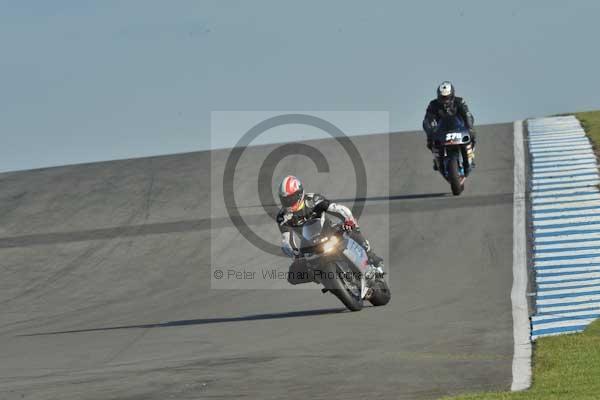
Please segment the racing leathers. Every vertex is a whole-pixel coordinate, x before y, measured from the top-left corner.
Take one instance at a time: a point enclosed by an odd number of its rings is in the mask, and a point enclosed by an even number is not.
[[[445,117],[458,115],[463,121],[466,127],[470,132],[472,144],[475,148],[476,136],[474,129],[474,118],[467,105],[464,99],[460,97],[454,97],[451,101],[445,103],[437,99],[432,100],[428,105],[423,122],[423,129],[426,133],[427,137],[427,147],[431,150],[432,142],[432,136],[436,131],[439,121]]]
[[[357,222],[349,208],[343,205],[330,201],[320,194],[310,193],[306,193],[304,199],[305,204],[301,210],[294,212],[290,212],[283,208],[278,212],[277,221],[282,237],[282,251],[290,257],[296,257],[299,253],[298,247],[294,242],[294,237],[292,233],[293,228],[300,227],[306,222],[315,218],[320,218],[323,212],[329,213],[339,218],[343,223],[344,228],[348,231],[349,236],[366,250],[370,263],[383,274],[383,260],[375,254],[370,245],[369,241],[365,238],[361,232]]]

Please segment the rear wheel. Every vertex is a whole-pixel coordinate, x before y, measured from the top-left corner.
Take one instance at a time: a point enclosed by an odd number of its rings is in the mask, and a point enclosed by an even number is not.
[[[328,276],[327,280],[323,282],[324,286],[331,292],[351,311],[360,311],[363,307],[363,300],[361,297],[361,288],[362,290],[361,280],[358,274],[352,272],[348,272],[336,263],[328,270],[336,272],[332,276]]]
[[[463,182],[459,173],[459,166],[457,157],[452,157],[448,163],[448,179],[450,183],[452,192],[454,196],[460,195],[464,187]]]

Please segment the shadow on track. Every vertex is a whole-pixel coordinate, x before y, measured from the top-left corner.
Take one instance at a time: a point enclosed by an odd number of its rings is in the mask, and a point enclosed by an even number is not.
[[[391,201],[406,200],[423,199],[440,198],[449,196],[449,193],[426,193],[422,194],[417,194],[395,195],[382,196],[360,197],[336,198],[327,198],[331,201],[336,202],[368,202]],[[263,205],[248,205],[246,206],[238,206],[239,209],[263,208]],[[271,208],[279,208],[281,205],[274,203],[264,204],[264,207]]]
[[[359,198],[341,198],[331,199],[331,201],[338,202],[358,202],[381,201],[388,201],[405,200],[420,199],[439,198],[449,196],[449,193],[427,193],[423,194],[418,194],[398,195],[382,196],[378,196]]]
[[[51,232],[9,237],[0,237],[0,249],[69,243],[96,240],[108,240],[117,238],[134,237],[157,234],[207,231],[211,229],[232,226],[229,217],[195,219],[136,225],[129,225],[95,229],[65,232]],[[425,194],[417,194],[382,196],[367,197],[363,198],[331,199],[338,202],[371,202],[442,198],[449,195],[445,193],[427,193]],[[245,216],[249,224],[265,222],[264,215],[255,215]],[[262,205],[239,206],[240,209],[262,208]],[[270,204],[265,207],[279,208],[277,204]]]
[[[237,317],[219,318],[210,318],[196,319],[172,321],[160,323],[132,325],[93,328],[61,331],[45,332],[19,335],[17,336],[24,337],[65,334],[74,333],[80,333],[130,329],[137,329],[160,328],[188,326],[223,323],[249,321],[266,320],[305,317],[341,313],[347,310],[344,308],[330,308],[328,309],[323,309],[300,311],[277,313],[257,314]]]

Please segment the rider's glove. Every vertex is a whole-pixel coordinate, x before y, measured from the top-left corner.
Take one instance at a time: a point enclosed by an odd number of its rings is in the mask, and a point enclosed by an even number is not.
[[[342,226],[343,230],[348,231],[350,231],[356,228],[356,223],[355,221],[351,219],[346,219],[348,220],[345,220]]]

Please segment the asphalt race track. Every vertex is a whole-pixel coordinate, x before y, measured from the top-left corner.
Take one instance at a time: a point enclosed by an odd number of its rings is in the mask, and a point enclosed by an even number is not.
[[[222,198],[222,177],[228,150],[98,163],[0,174],[0,399],[322,399],[433,399],[450,393],[510,389],[513,342],[511,317],[513,149],[512,123],[479,127],[478,165],[461,197],[451,197],[449,185],[433,171],[422,133],[414,132],[352,137],[365,164],[368,180],[361,226],[374,247],[386,260],[393,299],[385,308],[368,307],[357,313],[347,312],[334,296],[278,282],[211,279],[216,269],[259,268],[266,266],[285,271],[289,261],[258,250],[238,233],[228,217]],[[352,205],[356,182],[350,160],[334,140],[306,142],[322,151],[329,163],[329,173],[321,173],[305,156],[289,156],[275,167],[276,180],[288,171],[304,178],[307,188]],[[278,229],[262,208],[257,193],[258,167],[277,145],[249,147],[239,162],[234,184],[240,212],[254,232],[276,244]]]

